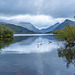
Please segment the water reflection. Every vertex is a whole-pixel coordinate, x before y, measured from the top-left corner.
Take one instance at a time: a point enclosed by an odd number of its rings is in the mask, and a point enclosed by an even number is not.
[[[14,53],[23,53],[21,54],[28,53],[40,53],[49,52],[59,48],[59,47],[63,45],[64,41],[59,41],[55,38],[52,36],[31,36],[33,37],[28,36],[24,36],[20,37],[22,36],[18,37],[16,37],[18,36],[14,37],[14,41],[13,44],[12,44],[8,47],[2,49],[2,53],[11,53],[9,52]]]
[[[11,44],[13,43],[13,38],[7,38],[3,39],[0,39],[0,52],[2,48],[7,47]]]
[[[57,49],[58,49],[62,46],[64,49],[65,45],[65,41],[61,41],[57,39],[53,36],[49,35],[49,36],[47,35],[45,36],[30,36],[32,37],[28,36],[15,36],[14,39],[13,43],[8,46],[1,47],[2,53],[1,51],[0,58],[0,75],[72,75],[74,74],[74,70],[72,70],[73,68],[71,64],[71,67],[68,69],[66,69],[64,62],[61,58],[58,57],[58,54]]]
[[[75,46],[73,45],[70,46],[68,43],[67,46],[66,44],[64,48],[60,48],[58,51],[58,56],[64,58],[64,60],[66,63],[66,67],[69,68],[71,64],[75,67]],[[74,70],[75,70],[75,69],[74,68]]]

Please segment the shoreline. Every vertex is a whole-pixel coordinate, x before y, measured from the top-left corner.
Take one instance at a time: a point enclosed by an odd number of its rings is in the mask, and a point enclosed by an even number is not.
[[[52,33],[50,34],[13,34],[13,36],[41,36],[52,35],[56,35]]]

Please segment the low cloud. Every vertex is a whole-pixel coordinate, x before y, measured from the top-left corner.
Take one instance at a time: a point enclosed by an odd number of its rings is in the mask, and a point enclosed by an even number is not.
[[[58,22],[60,22],[60,23],[64,21],[66,18],[54,18],[50,16],[44,15],[30,15],[26,14],[28,15],[20,15],[7,17],[3,16],[5,17],[1,16],[0,15],[0,19],[7,20],[11,22],[16,22],[14,23],[23,22],[30,22],[31,23],[36,27],[41,29],[42,28],[46,28],[53,25],[54,24]]]
[[[57,22],[62,22],[67,18],[71,19],[72,18],[74,17],[75,13],[75,7],[74,9],[75,5],[75,0],[0,0],[0,19],[4,19],[9,20],[14,22],[14,21],[18,22],[22,21],[26,22],[30,22],[35,26],[39,28],[49,27],[50,26]]]

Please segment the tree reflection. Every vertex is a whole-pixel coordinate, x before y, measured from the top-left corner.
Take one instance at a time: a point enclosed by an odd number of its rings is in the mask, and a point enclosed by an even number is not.
[[[0,52],[1,50],[1,49],[7,46],[8,46],[13,43],[13,38],[4,38],[6,39],[0,38]]]
[[[61,57],[65,58],[65,62],[68,63],[66,65],[67,69],[70,65],[71,64],[73,64],[75,68],[75,44],[69,45],[69,44],[64,47],[66,48],[60,48],[58,51],[58,56]]]

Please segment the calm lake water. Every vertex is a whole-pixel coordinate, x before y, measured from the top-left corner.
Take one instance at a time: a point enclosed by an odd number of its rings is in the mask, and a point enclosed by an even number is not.
[[[75,68],[73,64],[71,63],[70,62],[69,67],[66,66],[67,64],[66,58],[64,57],[59,57],[58,52],[58,48],[59,50],[62,46],[64,49],[65,45],[65,41],[61,41],[61,40],[55,38],[52,34],[48,35],[42,34],[44,35],[25,35],[17,34],[19,35],[14,35],[13,39],[8,40],[10,41],[4,40],[0,41],[0,75],[74,75],[75,73]]]

